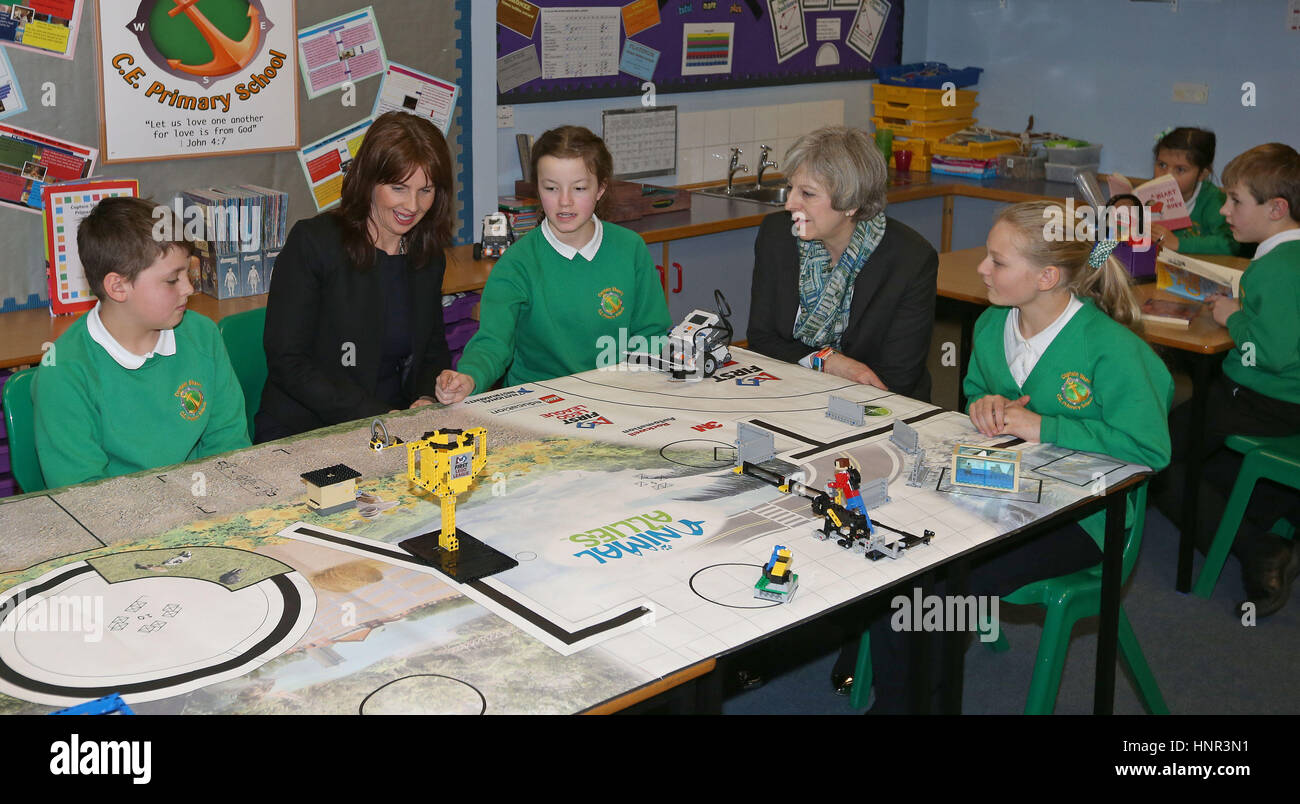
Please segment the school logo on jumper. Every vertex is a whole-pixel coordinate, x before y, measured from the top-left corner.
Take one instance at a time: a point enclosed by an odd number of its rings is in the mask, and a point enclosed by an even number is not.
[[[234,74],[250,65],[265,42],[267,33],[274,26],[267,18],[261,0],[228,0],[218,3],[201,3],[197,0],[143,0],[135,17],[126,27],[138,38],[146,54],[159,68],[175,77],[207,85],[214,79]]]
[[[1073,410],[1077,410],[1087,407],[1092,401],[1092,392],[1089,378],[1079,372],[1067,372],[1061,375],[1063,382],[1057,396],[1058,402]]]
[[[599,314],[608,319],[615,319],[624,312],[623,292],[615,287],[609,287],[599,292]]]
[[[200,383],[196,381],[188,381],[180,386],[174,395],[180,400],[180,414],[185,420],[194,421],[201,417],[206,407],[206,400]]]

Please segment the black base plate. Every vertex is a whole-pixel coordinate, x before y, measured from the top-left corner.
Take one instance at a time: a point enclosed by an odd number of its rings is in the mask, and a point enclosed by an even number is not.
[[[487,577],[517,566],[519,562],[458,529],[459,550],[448,551],[439,546],[439,532],[431,532],[402,541],[398,546],[457,581],[464,583]]]

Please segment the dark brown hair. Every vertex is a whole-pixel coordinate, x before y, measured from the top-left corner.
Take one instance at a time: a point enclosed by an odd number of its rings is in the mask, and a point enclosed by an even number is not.
[[[340,206],[335,213],[343,223],[343,243],[351,264],[358,270],[367,270],[374,266],[374,246],[368,228],[374,188],[380,185],[401,183],[417,169],[423,170],[434,187],[434,201],[429,210],[404,238],[412,267],[424,266],[435,252],[451,244],[454,205],[450,151],[442,134],[429,120],[401,111],[392,111],[379,116],[366,133],[363,141],[344,178]]]
[[[1157,157],[1161,149],[1186,152],[1188,159],[1198,170],[1211,169],[1214,161],[1216,146],[1216,135],[1209,130],[1193,127],[1176,127],[1160,138],[1153,149],[1153,156]]]
[[[1224,169],[1223,176],[1225,190],[1239,183],[1247,188],[1257,203],[1262,204],[1273,198],[1281,198],[1287,202],[1291,219],[1300,223],[1300,153],[1290,146],[1282,143],[1269,143],[1252,148],[1234,158]]]
[[[100,200],[77,228],[77,247],[86,278],[93,293],[101,300],[105,299],[104,278],[114,272],[133,284],[139,274],[176,247],[191,255],[194,251],[193,244],[184,239],[183,223],[168,206],[156,204],[153,200],[133,197],[117,197]]]
[[[585,127],[567,125],[546,131],[534,144],[531,155],[531,177],[534,182],[538,182],[538,166],[541,158],[548,156],[559,158],[581,158],[586,167],[597,179],[597,190],[603,186],[606,191],[596,203],[595,214],[604,218],[609,196],[608,191],[613,172],[612,158],[603,140]]]

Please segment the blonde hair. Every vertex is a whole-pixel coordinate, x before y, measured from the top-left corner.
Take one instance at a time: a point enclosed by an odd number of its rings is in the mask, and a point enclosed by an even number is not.
[[[1098,269],[1088,264],[1095,243],[1091,240],[1077,240],[1064,237],[1048,237],[1047,221],[1058,215],[1065,223],[1067,233],[1073,226],[1062,203],[1050,201],[1035,201],[1011,205],[997,214],[994,224],[1005,223],[1013,229],[1019,254],[1037,268],[1055,266],[1063,273],[1065,286],[1078,296],[1092,298],[1100,310],[1133,331],[1141,328],[1141,310],[1131,290],[1131,277],[1121,262],[1112,253]]]

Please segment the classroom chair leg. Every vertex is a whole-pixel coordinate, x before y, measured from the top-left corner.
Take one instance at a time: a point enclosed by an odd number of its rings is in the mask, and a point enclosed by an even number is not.
[[[1073,625],[1078,619],[1068,603],[1062,605],[1048,606],[1024,712],[1028,715],[1053,713]]]
[[[1119,614],[1119,631],[1118,638],[1121,655],[1135,682],[1140,699],[1149,714],[1156,715],[1166,715],[1170,713],[1134,633],[1131,624],[1122,607]]]
[[[1208,599],[1212,595],[1231,547],[1235,539],[1256,484],[1261,475],[1260,459],[1254,451],[1245,456],[1225,510],[1212,541],[1211,546],[1193,587],[1193,595]]]
[[[873,679],[869,631],[864,631],[860,641],[859,649],[855,667],[853,684],[850,694],[850,705],[856,709],[863,709],[869,704]]]

